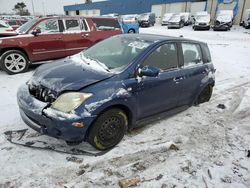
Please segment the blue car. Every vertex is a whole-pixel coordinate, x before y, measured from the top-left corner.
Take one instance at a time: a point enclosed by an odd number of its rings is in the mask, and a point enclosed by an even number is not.
[[[123,16],[120,16],[119,21],[121,25],[124,32],[125,33],[139,33],[139,24],[135,16],[133,15],[127,15]]]
[[[29,81],[19,88],[17,96],[21,117],[26,124],[37,131],[64,140],[69,144],[77,144],[85,140],[100,150],[106,150],[113,147],[120,142],[127,130],[140,126],[149,120],[179,112],[191,106],[209,101],[215,84],[214,69],[207,44],[187,39],[145,34],[124,34],[109,38],[76,55],[51,63],[39,67]]]

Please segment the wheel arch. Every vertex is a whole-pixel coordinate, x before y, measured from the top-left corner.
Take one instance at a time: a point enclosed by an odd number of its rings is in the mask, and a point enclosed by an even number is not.
[[[128,119],[127,118],[128,124],[127,130],[128,128],[128,130],[132,128],[132,126],[134,123],[135,122],[132,110],[127,106],[123,104],[112,104],[114,105],[107,106],[99,111],[98,110],[98,115],[95,119],[91,124],[92,125],[88,126],[84,140],[87,140],[89,132],[92,126],[100,115],[101,114],[102,114],[107,111],[113,109],[121,109],[126,115]]]
[[[30,61],[29,54],[23,49],[19,47],[13,47],[9,48],[4,48],[0,50],[0,56],[3,56],[1,55],[8,51],[12,50],[16,50],[20,51],[25,54],[29,61]]]
[[[213,82],[211,81],[201,87],[199,91],[197,92],[197,96],[196,94],[193,100],[191,105],[194,105],[198,98],[204,90],[208,87],[212,87],[213,88],[215,84],[214,80]]]

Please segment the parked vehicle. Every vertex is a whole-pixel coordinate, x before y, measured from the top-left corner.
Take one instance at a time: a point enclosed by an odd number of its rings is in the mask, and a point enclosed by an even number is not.
[[[34,62],[52,60],[61,58],[78,53],[83,50],[104,39],[111,36],[122,33],[121,27],[117,19],[111,18],[94,17],[90,18],[76,17],[45,17],[47,18],[32,19],[18,29],[17,30],[18,36],[1,39],[0,46],[0,65],[3,70],[10,74],[13,74],[25,72],[30,64]]]
[[[5,21],[1,20],[0,21],[0,38],[4,37],[13,36],[17,35],[17,34],[13,29],[12,27],[8,25]]]
[[[168,25],[169,21],[173,15],[173,13],[167,13],[165,14],[164,15],[162,21],[162,26],[167,25]]]
[[[188,25],[192,24],[191,15],[191,13],[187,12],[183,12],[179,14],[182,16],[184,16],[184,26],[188,26]]]
[[[210,30],[210,21],[211,19],[210,14],[204,14],[200,15],[196,15],[194,24],[193,25],[193,29],[196,30]]]
[[[143,13],[145,14],[141,14],[138,18],[139,25],[142,27],[149,27],[154,26],[154,25],[156,21],[155,13]]]
[[[233,24],[233,11],[231,10],[223,10],[219,11],[216,17],[216,18],[213,29],[215,30],[213,31],[226,31],[230,30]]]
[[[215,70],[212,63],[208,47],[206,43],[180,38],[142,34],[125,34],[111,37],[76,55],[54,63],[46,64],[38,68],[28,83],[20,87],[17,94],[21,117],[26,124],[35,130],[51,136],[65,140],[69,145],[87,141],[98,149],[103,150],[111,148],[120,142],[127,130],[135,128],[146,122],[151,118],[158,118],[163,115],[179,112],[193,105],[209,101],[215,83],[214,76]]]
[[[241,24],[244,28],[249,29],[250,29],[250,9],[246,9],[248,10],[245,10],[243,20]]]
[[[231,29],[232,25],[232,21],[230,16],[228,15],[220,15],[218,16],[217,17],[213,28],[215,32],[216,31],[227,31]]]
[[[28,21],[26,20],[6,20],[6,24],[7,23],[15,30]]]
[[[135,15],[123,15],[125,16],[120,16],[120,19],[119,19],[123,29],[124,34],[125,33],[139,33],[139,24],[137,19]]]
[[[184,27],[185,20],[184,16],[183,16],[179,14],[174,14],[176,15],[173,15],[169,21],[168,28],[169,29],[176,28],[174,29],[179,29],[183,27]]]

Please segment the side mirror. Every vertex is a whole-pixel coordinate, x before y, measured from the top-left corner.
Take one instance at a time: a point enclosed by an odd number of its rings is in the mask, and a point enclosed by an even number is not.
[[[139,69],[139,76],[141,77],[145,76],[150,77],[157,77],[159,75],[160,69],[159,69],[155,67],[149,66],[145,66],[141,69]]]
[[[36,28],[32,31],[31,35],[32,33],[35,37],[36,36],[41,33],[41,29],[40,28]]]

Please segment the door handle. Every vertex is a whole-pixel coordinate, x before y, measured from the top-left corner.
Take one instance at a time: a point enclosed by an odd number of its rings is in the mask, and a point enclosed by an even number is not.
[[[86,37],[85,38],[89,36],[88,32],[87,34],[83,34],[82,37]]]
[[[182,77],[176,77],[172,80],[175,82],[178,82],[184,79],[184,77],[180,76]]]

